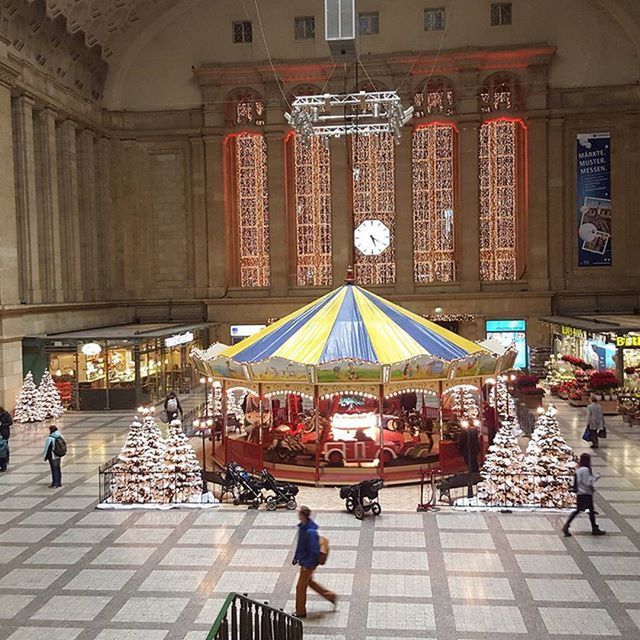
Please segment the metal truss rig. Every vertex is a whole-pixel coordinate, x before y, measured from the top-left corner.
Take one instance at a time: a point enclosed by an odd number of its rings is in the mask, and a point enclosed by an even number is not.
[[[327,94],[296,97],[291,106],[291,113],[285,113],[285,118],[304,144],[309,144],[312,136],[321,137],[326,143],[330,137],[338,138],[346,135],[363,134],[392,134],[397,144],[399,142],[403,125],[410,121],[413,114],[413,107],[403,110],[400,98],[396,91],[361,92],[341,94]]]

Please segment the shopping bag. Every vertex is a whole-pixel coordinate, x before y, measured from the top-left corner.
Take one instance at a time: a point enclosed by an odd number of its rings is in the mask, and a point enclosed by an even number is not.
[[[159,419],[160,419],[162,423],[167,423],[169,422],[169,418],[167,413],[166,411],[162,411],[159,415]]]
[[[587,442],[591,442],[591,431],[590,427],[586,427],[584,432],[581,438]]]
[[[604,439],[608,438],[607,437],[607,433],[606,428],[601,428],[597,433],[598,437]]]

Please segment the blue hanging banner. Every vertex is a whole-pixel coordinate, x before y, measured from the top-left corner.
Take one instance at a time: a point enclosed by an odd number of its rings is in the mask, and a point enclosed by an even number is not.
[[[576,143],[577,157],[577,215],[578,237],[578,266],[612,266],[612,218],[611,197],[610,132],[578,134]]]

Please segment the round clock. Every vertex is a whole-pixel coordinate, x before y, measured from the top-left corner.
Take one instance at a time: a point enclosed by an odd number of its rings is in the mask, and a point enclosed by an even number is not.
[[[354,232],[354,243],[356,248],[363,254],[367,256],[374,256],[379,255],[386,250],[390,243],[390,229],[382,221],[375,219],[368,219],[360,223]]]

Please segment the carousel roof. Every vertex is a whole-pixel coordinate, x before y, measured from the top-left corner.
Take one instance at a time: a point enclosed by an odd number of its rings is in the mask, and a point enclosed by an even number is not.
[[[347,283],[222,352],[221,357],[229,358],[238,363],[254,363],[273,358],[280,358],[307,365],[320,365],[336,361],[349,359],[376,364],[393,364],[420,356],[430,356],[445,361],[457,360],[470,354],[488,351],[481,346],[351,283]]]

